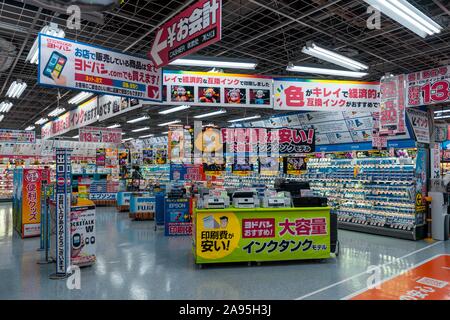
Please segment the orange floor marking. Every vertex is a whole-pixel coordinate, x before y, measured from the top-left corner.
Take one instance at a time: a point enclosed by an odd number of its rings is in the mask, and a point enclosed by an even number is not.
[[[382,283],[379,289],[369,289],[351,298],[350,300],[450,300],[450,255],[440,255],[418,266],[413,268],[402,274]]]

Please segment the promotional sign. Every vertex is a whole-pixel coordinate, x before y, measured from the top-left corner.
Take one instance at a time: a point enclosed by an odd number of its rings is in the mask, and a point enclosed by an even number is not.
[[[161,101],[162,70],[155,67],[151,61],[144,58],[117,52],[109,49],[46,35],[39,33],[39,52],[38,83],[46,86],[59,87],[112,95],[122,96],[146,100]]]
[[[142,107],[142,101],[120,97],[105,95],[98,98],[95,97],[80,105],[76,109],[66,112],[54,120],[49,122],[42,126],[41,131],[42,139],[48,139],[91,124],[97,121],[103,121],[107,119],[129,111],[137,109]]]
[[[195,164],[170,164],[170,181],[205,181],[205,175],[203,171],[203,165]]]
[[[279,147],[278,153],[281,155],[288,155],[306,153],[310,153],[315,151],[315,129],[302,130],[304,129],[297,129],[283,128],[281,129],[277,129],[278,140],[278,144],[273,144],[272,145],[272,151],[278,145]],[[272,131],[275,129],[269,129]]]
[[[444,66],[436,68],[408,74],[406,78],[407,84],[406,83],[407,99],[407,106],[410,107],[443,103],[450,101],[450,66]]]
[[[402,134],[406,131],[405,116],[405,84],[404,75],[397,75],[399,76],[387,77],[382,78],[380,86],[381,88],[380,119],[380,131],[379,133],[381,136],[386,135],[392,136],[393,135]]]
[[[272,108],[272,77],[253,75],[234,74],[165,70],[163,76],[164,86],[163,90],[166,90],[167,99],[164,101],[168,104],[173,104],[202,106],[243,107],[266,108]]]
[[[298,111],[302,110],[325,111],[363,111],[370,112],[379,110],[380,86],[378,82],[338,81],[332,80],[294,79],[292,78],[274,78],[274,110],[285,110]]]
[[[41,196],[42,192],[41,185],[42,180],[45,173],[43,170],[36,169],[24,169],[23,172],[22,199],[22,237],[29,237],[40,235],[41,205]]]
[[[165,23],[157,30],[152,46],[151,50],[148,54],[149,58],[153,60],[155,66],[160,67],[166,66],[170,62],[174,60],[193,53],[203,48],[216,42],[220,41],[221,37],[222,4],[221,0],[200,0],[188,7]]]
[[[101,167],[105,166],[106,162],[106,153],[105,148],[97,148],[96,151],[96,165],[97,167]]]
[[[268,156],[277,157],[278,155],[293,154],[301,154],[314,152],[315,148],[315,129],[311,128],[307,129],[287,128],[274,129],[258,128],[222,128],[222,140],[226,147],[226,156],[231,156],[235,157],[237,163],[243,163],[247,161],[249,156],[255,156],[259,155],[264,157]]]
[[[303,259],[317,259],[330,257],[330,217],[329,208],[288,208],[286,209],[241,209],[217,210],[211,209],[197,210],[194,229],[194,251],[197,263],[237,262],[254,261],[294,260]]]
[[[120,144],[122,140],[122,130],[118,128],[91,127],[84,127],[79,129],[79,142],[95,142]]]
[[[385,281],[375,288],[365,290],[346,298],[352,300],[448,300],[450,293],[449,271],[450,267],[450,255],[446,254],[436,256],[404,272],[399,275]]]
[[[57,118],[53,121],[48,122],[41,127],[41,134],[43,140],[47,139],[66,133],[70,131],[93,123],[97,121],[97,108],[98,104],[97,97],[95,97],[80,105],[75,109],[67,112]]]
[[[442,147],[440,143],[434,143],[432,147],[430,148],[430,152],[431,172],[431,179],[440,179],[441,177],[441,157]]]
[[[90,192],[89,195],[89,200],[106,200],[111,201],[116,200],[116,194],[118,193],[96,192],[97,193]]]
[[[306,158],[304,157],[286,157],[283,159],[284,163],[284,173],[290,175],[298,175],[302,174],[306,172],[307,168]]]
[[[71,208],[70,226],[71,236],[71,263],[80,266],[90,265],[95,262],[96,258],[95,254],[96,250],[95,211],[95,205],[87,205],[85,206],[77,206]]]
[[[430,143],[430,127],[428,117],[428,112],[409,108],[407,112],[412,127],[416,138],[417,142],[428,144]]]
[[[6,129],[0,129],[0,143],[10,143],[19,144],[17,143],[26,144],[34,144],[36,141],[35,135],[35,131],[14,130]]]
[[[149,196],[144,195],[140,196],[132,196],[129,203],[130,205],[130,214],[149,213],[153,213],[154,215],[156,208],[156,200],[154,196]]]
[[[56,194],[55,198],[56,204],[56,252],[56,275],[66,275],[67,270],[70,265],[69,252],[70,254],[70,217],[71,195],[71,166],[70,151],[66,149],[58,149],[56,151]]]
[[[275,176],[279,174],[279,163],[278,158],[272,157],[260,157],[259,160],[259,173],[263,175],[271,175]]]
[[[192,226],[190,210],[190,200],[183,198],[174,199],[170,198],[165,198],[165,216],[164,220],[165,226],[165,236],[188,235],[192,235]]]

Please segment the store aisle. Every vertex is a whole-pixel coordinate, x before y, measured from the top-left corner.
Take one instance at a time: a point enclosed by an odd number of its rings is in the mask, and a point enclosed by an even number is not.
[[[48,275],[54,272],[54,264],[42,266],[35,264],[40,258],[40,253],[36,251],[40,242],[37,238],[23,240],[13,231],[11,205],[7,203],[1,203],[0,211],[0,299],[294,299],[298,298],[313,299],[341,299],[365,287],[368,276],[365,272],[369,266],[384,264],[383,276],[387,278],[438,254],[450,253],[450,242],[409,241],[345,231],[340,231],[341,254],[336,260],[270,263],[249,267],[245,264],[214,265],[199,269],[193,263],[190,237],[164,237],[163,230],[153,231],[153,222],[135,222],[130,220],[127,213],[116,213],[114,208],[97,208],[97,262],[94,266],[82,269],[81,290],[68,290],[64,280],[49,280]]]

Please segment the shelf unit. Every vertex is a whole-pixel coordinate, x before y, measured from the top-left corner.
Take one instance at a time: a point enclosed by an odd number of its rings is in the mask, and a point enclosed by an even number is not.
[[[341,228],[409,239],[418,239],[424,237],[425,227],[424,209],[420,202],[420,213],[418,203],[419,180],[416,160],[412,158],[390,158],[334,159],[327,158],[317,159],[310,159],[308,163],[308,170],[305,176],[310,183],[310,187],[317,195],[327,197],[328,203],[338,215],[338,223]]]

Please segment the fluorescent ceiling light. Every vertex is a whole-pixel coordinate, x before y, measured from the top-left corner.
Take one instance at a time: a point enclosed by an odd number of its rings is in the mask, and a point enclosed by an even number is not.
[[[370,67],[357,61],[349,58],[345,56],[326,49],[319,46],[313,43],[308,43],[304,48],[303,46],[302,52],[320,59],[330,62],[334,64],[339,65],[348,69],[356,71],[366,70]]]
[[[69,104],[79,104],[94,95],[94,93],[88,92],[82,91],[84,92],[82,92],[78,94],[68,101]]]
[[[176,120],[172,121],[164,123],[158,124],[158,126],[166,126],[174,124],[179,123],[182,121],[180,120]]]
[[[22,94],[27,86],[27,84],[19,80],[17,81],[12,82],[6,94],[7,97],[14,98],[19,98]]]
[[[132,132],[139,132],[143,131],[148,130],[151,128],[149,127],[143,127],[141,128],[132,130]]]
[[[368,73],[350,71],[331,69],[327,69],[314,67],[298,66],[289,66],[285,69],[288,71],[294,72],[311,73],[316,74],[333,75],[338,76],[349,77],[360,78],[366,76]]]
[[[122,142],[124,142],[129,141],[134,139],[132,138],[125,138],[127,139],[123,139]]]
[[[146,120],[150,118],[149,116],[144,116],[130,120],[127,121],[127,123],[136,123],[141,121]]]
[[[450,112],[450,109],[448,109],[444,110],[434,111],[434,115],[435,114],[447,113]]]
[[[31,125],[29,126],[26,128],[25,127],[25,131],[30,131],[35,129],[35,126]]]
[[[426,36],[441,33],[442,27],[436,23],[429,17],[416,8],[407,1],[403,0],[363,0],[368,4],[378,9],[385,14],[423,38],[428,37]]]
[[[0,115],[0,122],[4,119],[4,115],[2,115],[4,114]]]
[[[119,124],[114,124],[107,127],[108,128],[113,129],[114,128],[118,128],[122,126]]]
[[[48,123],[48,118],[40,118],[39,120],[35,122],[35,124],[40,125],[42,125],[46,123],[47,121]]]
[[[13,105],[11,102],[1,102],[0,105],[0,113],[5,113],[9,112]]]
[[[161,132],[161,134],[165,135],[169,133],[169,131],[163,131],[165,132]]]
[[[79,135],[76,135],[71,138],[78,139],[79,137]]]
[[[254,116],[247,117],[236,119],[230,120],[227,122],[231,123],[244,121],[248,120],[257,119],[261,117],[260,115],[256,115]]]
[[[445,119],[450,118],[450,115],[448,115],[444,116],[434,117],[435,120],[441,119]]]
[[[59,107],[57,108],[47,115],[50,117],[56,117],[66,111],[66,109],[64,108],[59,108]]]
[[[139,138],[145,138],[152,137],[155,135],[153,134],[149,134],[147,135],[139,136]]]
[[[54,37],[64,38],[65,34],[63,30],[59,29],[57,24],[55,23],[51,23],[47,26],[45,26],[41,29],[40,33],[47,35],[56,36]],[[27,61],[33,64],[38,64],[39,58],[38,38],[36,38],[31,49],[28,54],[26,60]]]
[[[188,105],[183,105],[179,106],[169,109],[158,112],[160,114],[165,114],[163,115],[167,114],[183,110],[190,108],[190,106]]]
[[[199,119],[213,116],[226,113],[226,110],[222,109],[220,110],[208,113],[198,115],[194,116],[194,118]]]
[[[127,133],[123,132],[120,134],[124,135]]]
[[[248,60],[248,61],[241,59],[237,60],[233,59],[222,58],[218,59],[217,58],[201,57],[192,57],[188,58],[184,58],[176,59],[168,65],[188,66],[203,67],[208,67],[215,68],[213,67],[222,68],[245,69],[255,69],[257,65],[257,62]]]

